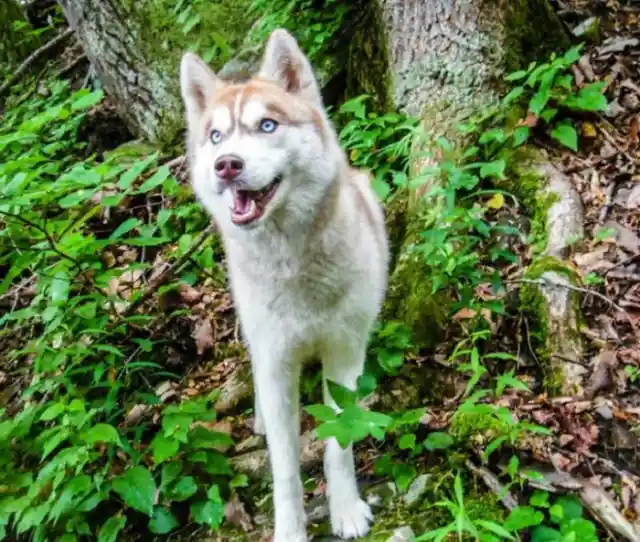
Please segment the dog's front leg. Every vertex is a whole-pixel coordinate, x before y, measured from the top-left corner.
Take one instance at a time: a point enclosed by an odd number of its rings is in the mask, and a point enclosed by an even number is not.
[[[306,542],[306,516],[304,510],[299,458],[300,450],[298,413],[299,409],[297,388],[299,384],[300,365],[288,355],[276,355],[272,343],[256,356],[254,364],[256,386],[258,391],[259,409],[264,422],[274,487],[275,531],[273,542]]]
[[[332,530],[335,535],[347,539],[361,537],[368,533],[373,516],[368,504],[360,498],[356,477],[352,445],[343,450],[334,437],[326,441],[324,464]],[[337,411],[341,410],[331,397],[327,385],[327,380],[331,380],[351,390],[355,390],[358,378],[364,369],[365,353],[365,342],[346,339],[342,341],[336,341],[327,346],[323,358],[323,391],[325,403]]]

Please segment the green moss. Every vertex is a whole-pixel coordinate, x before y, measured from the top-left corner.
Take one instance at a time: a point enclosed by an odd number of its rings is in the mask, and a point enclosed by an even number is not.
[[[504,2],[505,10],[505,23],[504,27],[507,32],[504,43],[504,49],[507,53],[505,60],[506,71],[513,71],[532,61],[538,60],[547,56],[550,52],[566,49],[570,43],[569,37],[561,21],[553,9],[548,0],[513,0]],[[545,39],[540,39],[542,31]]]
[[[351,97],[366,93],[372,97],[374,108],[378,111],[388,111],[393,109],[392,92],[392,83],[389,64],[389,54],[386,33],[373,30],[383,26],[381,8],[378,2],[369,2],[366,6],[363,18],[352,38],[348,53],[347,70],[347,82],[346,97]]]
[[[537,284],[524,284],[520,291],[520,309],[530,323],[528,331],[529,339],[543,370],[545,388],[552,396],[564,392],[564,375],[561,367],[555,364],[552,356],[553,352],[562,351],[567,342],[579,342],[580,338],[577,324],[573,330],[570,326],[565,326],[565,333],[571,333],[570,337],[560,336],[550,323],[546,300]],[[568,263],[549,256],[541,256],[533,261],[527,269],[524,275],[525,280],[536,280],[542,277],[545,273],[551,272],[564,276],[571,284],[576,284],[578,280],[576,272]],[[575,307],[573,312],[578,317],[580,313],[578,298],[574,298]]]

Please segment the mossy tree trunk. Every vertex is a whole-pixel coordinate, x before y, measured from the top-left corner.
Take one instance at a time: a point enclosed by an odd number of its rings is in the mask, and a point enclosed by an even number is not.
[[[495,103],[504,91],[504,75],[534,59],[541,59],[549,50],[562,49],[568,42],[564,28],[546,0],[375,0],[372,4],[369,29],[354,38],[351,54],[351,89],[376,89],[379,103],[390,105],[412,116],[421,118],[428,142],[439,136],[456,138],[455,127],[467,117]],[[414,205],[414,198],[407,195],[395,199],[390,207],[392,238],[398,241],[398,255],[390,283],[386,316],[403,320],[415,330],[421,343],[427,342],[441,321],[434,312],[441,303],[430,301],[430,286],[422,281],[423,272],[418,260],[406,258],[407,249],[414,241],[423,205]]]
[[[27,35],[25,31],[16,30],[14,26],[15,22],[21,22],[27,24],[24,14],[20,6],[16,0],[2,0],[0,3],[0,64],[15,64],[25,59],[35,46],[35,40],[25,39]]]
[[[243,37],[250,23],[246,15],[247,0],[226,0],[201,6],[202,13],[194,10],[181,23],[175,10],[177,3],[165,0],[58,0],[66,17],[76,34],[107,93],[112,96],[120,114],[134,134],[164,146],[179,140],[183,127],[183,114],[178,85],[179,62],[181,54],[189,47],[198,43],[213,46],[212,37],[220,37],[221,41],[232,47],[236,36]],[[185,32],[189,18],[196,23]]]

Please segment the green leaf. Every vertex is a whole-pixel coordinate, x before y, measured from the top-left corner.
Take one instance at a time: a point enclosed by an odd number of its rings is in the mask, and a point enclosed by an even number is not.
[[[191,514],[195,522],[199,524],[208,525],[216,529],[222,522],[224,515],[224,508],[222,503],[214,502],[210,500],[205,501],[200,501],[192,504],[190,508]]]
[[[483,164],[481,168],[479,173],[482,178],[493,177],[500,179],[504,179],[504,173],[506,166],[506,160],[501,159],[491,162]]]
[[[561,534],[566,537],[571,533],[574,533],[576,542],[598,542],[597,530],[595,525],[593,522],[583,518],[574,517],[567,521],[563,522],[560,526]]]
[[[578,149],[578,137],[577,132],[573,126],[567,123],[557,124],[550,134],[558,142],[576,152]]]
[[[440,449],[446,449],[451,447],[454,443],[453,439],[449,434],[442,432],[431,432],[425,440],[424,443],[427,450],[432,451]]]
[[[102,526],[98,534],[98,542],[116,542],[119,532],[124,529],[127,520],[126,517],[117,516],[113,516],[106,521]]]
[[[549,508],[549,494],[547,491],[535,490],[529,501],[530,505],[540,508]]]
[[[232,488],[248,487],[248,479],[247,475],[243,474],[238,474],[234,476],[234,478],[229,482],[229,486]]]
[[[539,116],[545,107],[550,97],[550,90],[546,88],[538,91],[531,100],[529,104],[529,109],[534,115]]]
[[[133,183],[151,164],[155,162],[159,154],[158,152],[155,152],[146,158],[137,162],[127,171],[121,176],[118,185],[121,189],[125,190],[129,188]]]
[[[475,523],[479,526],[497,535],[502,538],[505,538],[509,540],[515,540],[515,537],[509,533],[507,529],[492,521],[480,520],[476,520]]]
[[[417,475],[417,470],[412,464],[408,463],[396,463],[393,468],[392,473],[393,477],[398,488],[401,492],[406,491],[411,483]]]
[[[563,537],[561,533],[555,529],[549,527],[543,526],[536,526],[532,531],[531,542],[561,542]]]
[[[555,500],[553,505],[550,509],[550,515],[552,522],[559,523],[564,520],[569,520],[583,517],[583,507],[580,501],[576,498],[572,496],[560,496]]]
[[[527,71],[523,70],[520,70],[513,72],[505,76],[505,80],[510,82],[519,80],[524,79],[527,75]]]
[[[332,421],[337,419],[337,414],[334,409],[327,405],[316,404],[304,407],[305,411],[316,419],[322,422]]]
[[[403,450],[409,449],[413,449],[416,444],[416,434],[404,434],[399,440],[398,447]]]
[[[166,166],[161,166],[156,172],[139,187],[138,192],[141,193],[145,193],[156,188],[162,184],[171,174],[170,169]]]
[[[357,392],[349,389],[331,380],[327,379],[326,384],[330,395],[337,405],[342,409],[355,404],[357,400]]]
[[[176,528],[180,524],[172,513],[172,512],[162,507],[157,507],[154,511],[153,516],[149,522],[149,527],[150,531],[156,534],[167,534]]]
[[[530,134],[530,128],[527,126],[518,126],[514,131],[512,135],[513,140],[512,143],[512,147],[516,147],[520,146],[525,143],[528,139]]]
[[[159,432],[154,437],[150,445],[153,455],[153,459],[156,464],[159,464],[172,458],[177,454],[180,447],[180,441],[175,438],[165,436],[163,433]]]
[[[166,488],[181,474],[183,467],[183,463],[180,461],[173,461],[173,462],[164,464],[162,469],[161,480],[161,484],[160,486],[161,490]]]
[[[78,97],[72,102],[71,107],[72,111],[78,111],[88,109],[99,103],[104,98],[104,92],[101,90],[97,90],[93,92],[89,93],[85,90],[81,90],[73,96]]]
[[[123,475],[113,481],[113,488],[120,496],[127,505],[136,510],[149,516],[152,515],[156,485],[152,475],[147,469],[141,466],[137,466],[130,469]]]
[[[127,233],[142,224],[141,220],[134,218],[129,218],[119,225],[113,232],[109,237],[111,240],[115,240],[119,239]]]
[[[55,419],[61,415],[65,410],[64,404],[60,403],[55,403],[46,409],[40,418],[40,421],[50,421]]]
[[[185,501],[197,492],[198,487],[193,477],[190,476],[183,478],[173,487],[169,493],[172,500],[180,502]]]
[[[106,424],[97,424],[90,429],[84,436],[84,441],[91,445],[95,444],[96,442],[113,443],[119,443],[119,435],[116,429],[112,425]]]
[[[544,519],[544,514],[541,512],[529,506],[519,506],[513,509],[505,521],[504,524],[505,529],[512,532],[517,532],[541,524]]]

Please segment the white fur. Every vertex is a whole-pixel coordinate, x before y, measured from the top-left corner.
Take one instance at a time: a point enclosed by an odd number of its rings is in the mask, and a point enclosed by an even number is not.
[[[367,340],[386,290],[388,253],[383,214],[365,174],[351,170],[322,106],[319,90],[308,61],[287,31],[277,30],[270,37],[260,74],[309,103],[319,111],[326,134],[324,139],[310,123],[282,126],[270,135],[229,126],[228,106],[200,107],[198,89],[211,99],[219,85],[214,75],[192,54],[185,55],[180,73],[189,131],[189,151],[194,191],[219,226],[227,255],[232,292],[252,362],[256,395],[256,432],[266,432],[273,478],[275,513],[275,542],[303,542],[307,540],[299,459],[299,378],[303,362],[318,356],[323,362],[323,376],[353,389],[363,369]],[[333,533],[346,539],[366,535],[373,515],[359,495],[351,446],[344,451],[333,438],[326,443],[325,468]],[[226,153],[238,154],[246,163],[243,181],[256,190],[269,184],[277,174],[282,176],[281,186],[256,226],[240,227],[230,222],[230,190],[222,190],[213,170],[214,159]],[[234,105],[235,118],[248,127],[258,124],[265,110],[257,94],[240,111],[240,101]],[[216,147],[197,133],[209,114],[213,116],[213,128],[224,132],[223,140]],[[292,90],[283,66],[293,66],[301,84]],[[337,408],[327,393],[325,383],[325,402]]]

